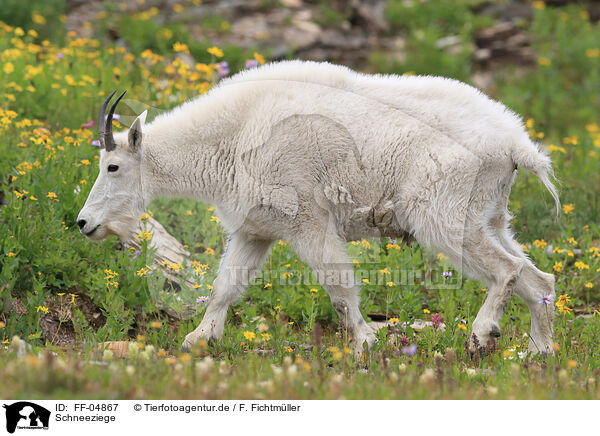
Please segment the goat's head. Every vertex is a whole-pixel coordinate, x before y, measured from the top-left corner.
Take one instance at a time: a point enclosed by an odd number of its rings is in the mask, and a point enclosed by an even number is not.
[[[99,174],[77,219],[81,233],[93,240],[101,240],[112,234],[119,236],[123,240],[128,239],[135,230],[138,218],[143,212],[145,205],[141,176],[142,136],[142,129],[146,116],[146,111],[137,117],[127,132],[113,134],[112,129],[113,116],[117,105],[125,93],[121,94],[112,105],[105,120],[105,112],[108,104],[115,93],[114,91],[104,102],[100,111],[98,129],[101,148],[99,163]]]

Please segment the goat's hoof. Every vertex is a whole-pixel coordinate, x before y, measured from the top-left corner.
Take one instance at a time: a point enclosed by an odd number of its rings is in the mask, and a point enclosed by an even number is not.
[[[360,339],[355,341],[353,349],[354,355],[356,360],[361,360],[366,350],[371,351],[374,345],[377,341],[376,336],[370,331],[365,338],[364,338],[361,343]]]
[[[206,337],[202,335],[198,336],[194,336],[192,332],[185,337],[185,338],[179,350],[183,353],[189,353],[200,348],[205,348],[209,344],[213,344],[218,340],[212,336]]]
[[[185,338],[179,350],[183,353],[187,353],[191,352],[194,347],[203,338],[192,334],[191,332]]]
[[[499,326],[495,325],[493,325],[489,333],[490,337],[497,338],[501,336],[501,332]]]
[[[472,333],[469,341],[465,341],[465,346],[471,359],[482,358],[493,353],[497,350],[497,345],[496,338],[500,336],[499,328],[495,332],[492,326],[491,332],[486,335],[478,336],[474,333]]]
[[[180,351],[182,353],[189,353],[191,350],[191,345],[185,341],[181,344]]]

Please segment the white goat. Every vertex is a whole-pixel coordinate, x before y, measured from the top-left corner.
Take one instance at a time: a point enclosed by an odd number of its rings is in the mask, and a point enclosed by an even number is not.
[[[436,77],[367,75],[326,63],[291,61],[266,65],[223,81],[209,93],[157,117],[152,123],[145,125],[145,112],[136,119],[128,131],[112,135],[112,115],[120,97],[112,106],[104,128],[104,112],[110,96],[101,109],[100,124],[100,173],[77,220],[83,234],[97,241],[113,233],[126,240],[135,229],[137,219],[151,200],[163,196],[189,197],[212,203],[230,237],[204,318],[198,328],[186,336],[183,348],[190,349],[198,340],[222,337],[228,307],[244,292],[248,280],[260,271],[274,239],[288,240],[300,258],[310,266],[331,298],[332,304],[353,335],[356,353],[376,338],[359,311],[359,290],[352,273],[352,264],[343,242],[371,236],[411,237],[427,248],[447,254],[455,266],[488,283],[487,297],[472,326],[471,343],[484,345],[500,335],[499,320],[513,291],[527,302],[531,313],[531,351],[552,352],[553,307],[540,303],[544,296],[554,296],[554,277],[537,269],[514,240],[508,226],[510,216],[506,207],[518,165],[534,172],[552,194],[559,208],[550,159],[530,140],[518,115],[462,82]]]

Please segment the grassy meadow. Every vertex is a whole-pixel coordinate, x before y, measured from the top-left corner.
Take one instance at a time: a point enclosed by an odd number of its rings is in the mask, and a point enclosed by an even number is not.
[[[339,399],[600,399],[600,129],[599,125],[600,27],[581,6],[555,8],[533,1],[533,18],[521,24],[531,35],[538,62],[525,68],[507,67],[494,72],[490,94],[523,116],[532,137],[546,144],[554,163],[564,209],[556,220],[552,200],[535,177],[521,171],[510,199],[516,235],[540,269],[556,275],[555,354],[547,357],[527,355],[529,315],[526,305],[515,297],[506,308],[496,349],[489,356],[473,358],[464,350],[471,324],[487,293],[482,283],[459,276],[441,253],[432,253],[388,239],[358,241],[347,245],[358,269],[373,273],[362,281],[361,310],[375,320],[387,320],[374,351],[355,362],[347,337],[323,289],[310,280],[311,273],[282,240],[275,245],[262,274],[230,310],[223,340],[200,345],[189,354],[178,352],[184,337],[200,323],[226,238],[210,205],[187,200],[169,199],[153,202],[149,212],[191,251],[191,263],[169,267],[188,276],[196,284],[190,288],[168,284],[158,268],[152,266],[152,252],[145,243],[139,252],[118,246],[116,238],[94,244],[80,235],[75,220],[97,175],[96,119],[100,104],[113,89],[129,90],[114,129],[126,128],[131,117],[148,106],[150,117],[209,90],[221,77],[269,60],[269,54],[194,41],[178,23],[163,27],[155,23],[156,9],[128,15],[108,4],[90,25],[96,37],[86,39],[65,30],[61,1],[10,2],[0,16],[0,196],[4,201],[0,216],[0,398],[18,398]],[[389,61],[383,52],[372,54],[372,69],[383,73],[444,75],[468,81],[473,73],[472,32],[494,22],[473,13],[470,2],[428,2],[407,9],[406,2],[389,0],[386,15],[391,30],[405,33],[409,55],[403,63]],[[451,55],[434,45],[437,38],[459,34],[463,50]],[[117,16],[124,44],[113,44],[104,37],[108,20]],[[104,342],[113,342],[113,349],[98,349]],[[400,269],[409,273],[399,278],[391,273]]]

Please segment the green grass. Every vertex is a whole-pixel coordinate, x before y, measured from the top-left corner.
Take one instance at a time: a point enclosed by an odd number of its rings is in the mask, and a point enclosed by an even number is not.
[[[127,48],[117,48],[102,40],[58,36],[45,44],[42,26],[18,15],[20,29],[0,25],[0,95],[0,188],[7,198],[0,214],[0,368],[4,376],[0,396],[7,398],[563,398],[599,398],[600,344],[599,294],[600,230],[598,191],[600,184],[600,134],[597,127],[600,30],[576,7],[536,10],[528,26],[541,62],[526,71],[498,70],[492,95],[528,119],[530,134],[550,147],[567,212],[554,220],[552,200],[532,175],[520,174],[510,199],[517,236],[541,270],[556,272],[558,296],[568,294],[573,312],[559,313],[555,324],[556,354],[549,357],[518,356],[528,343],[529,315],[525,305],[514,298],[506,309],[496,353],[473,361],[464,350],[467,332],[486,295],[481,283],[455,275],[444,283],[440,272],[452,270],[444,258],[419,248],[398,246],[388,240],[361,241],[347,246],[359,270],[373,273],[361,292],[363,314],[378,312],[398,322],[379,331],[379,343],[366,359],[356,363],[346,351],[350,344],[322,288],[308,283],[311,272],[284,243],[276,244],[263,272],[240,301],[230,309],[224,339],[182,355],[177,351],[184,337],[199,324],[206,305],[195,302],[198,295],[209,295],[225,239],[209,205],[187,200],[159,200],[149,206],[155,217],[189,249],[196,264],[182,266],[198,287],[172,291],[158,270],[142,271],[153,260],[151,251],[115,250],[116,239],[93,244],[78,234],[75,218],[95,180],[97,149],[90,146],[96,130],[81,126],[94,118],[107,91],[129,89],[128,95],[154,108],[167,109],[209,89],[216,81],[213,64],[226,59],[235,72],[251,54],[228,46],[222,59],[205,52],[211,43],[190,41],[183,26],[175,24],[165,34],[143,23],[152,17],[121,15]],[[407,33],[410,54],[403,64],[389,65],[374,53],[374,68],[384,72],[434,73],[468,79],[471,72],[469,40],[482,23],[463,2],[454,8],[432,8],[426,3],[404,15],[405,2],[391,2],[388,17],[395,30]],[[440,56],[434,41],[448,34],[459,34],[465,43],[465,53]],[[118,358],[97,348],[104,341],[131,341],[129,358]],[[446,330],[409,328],[416,319],[428,320],[438,312],[446,323]],[[208,65],[187,66],[173,55],[174,42],[184,43],[196,62]],[[402,352],[405,342],[418,348],[415,357]],[[408,275],[396,279],[385,271],[404,270]],[[101,33],[105,24],[101,15],[92,25]],[[432,19],[443,23],[443,27],[426,25]],[[547,257],[545,243],[557,249]],[[134,115],[124,104],[121,115]],[[187,314],[180,319],[172,317],[173,311]]]

